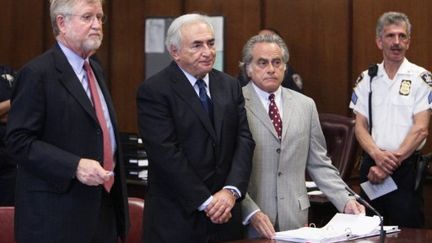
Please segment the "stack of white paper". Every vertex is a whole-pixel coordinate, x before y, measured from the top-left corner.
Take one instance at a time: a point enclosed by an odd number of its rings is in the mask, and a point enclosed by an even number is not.
[[[344,214],[338,213],[329,221],[327,225],[321,228],[303,227],[298,229],[279,232],[278,231],[273,239],[297,242],[335,242],[360,238],[371,236],[379,234],[380,226],[380,218],[377,216],[369,217],[371,216],[358,215]],[[400,231],[397,226],[386,226],[385,229],[388,233]]]

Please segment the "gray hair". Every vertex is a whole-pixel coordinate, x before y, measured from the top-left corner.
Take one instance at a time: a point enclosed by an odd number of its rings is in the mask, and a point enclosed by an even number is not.
[[[95,3],[100,2],[102,6],[104,2],[104,0],[49,0],[50,4],[50,15],[54,36],[58,36],[60,32],[59,28],[58,28],[56,20],[57,16],[71,14],[78,3],[82,1],[86,1],[88,3]]]
[[[272,34],[274,35],[256,35],[250,38],[244,46],[242,52],[242,61],[241,61],[239,66],[241,70],[243,77],[248,78],[247,71],[253,59],[252,51],[254,47],[257,43],[273,43],[279,46],[282,50],[282,61],[286,66],[286,64],[289,60],[289,52],[287,47],[285,43],[282,38],[278,35],[276,34]]]
[[[166,36],[165,45],[168,51],[170,51],[172,46],[176,48],[176,49],[180,49],[182,40],[182,35],[181,30],[183,26],[195,23],[203,23],[207,25],[211,30],[214,34],[214,29],[211,23],[210,18],[206,15],[196,13],[192,13],[190,14],[186,14],[176,18],[171,24],[168,29],[167,32]]]
[[[408,37],[410,37],[411,33],[411,29],[412,27],[410,22],[408,18],[404,13],[398,12],[387,12],[380,16],[380,17],[377,22],[376,31],[376,37],[381,37],[384,27],[390,25],[394,24],[398,25],[405,24],[406,29]]]

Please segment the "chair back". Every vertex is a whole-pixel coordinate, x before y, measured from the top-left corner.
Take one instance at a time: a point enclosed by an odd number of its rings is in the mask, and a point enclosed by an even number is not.
[[[130,222],[131,226],[128,233],[126,240],[127,243],[141,243],[143,222],[144,200],[140,198],[133,197],[129,197],[128,200],[129,208]]]
[[[328,156],[331,158],[333,164],[339,171],[342,179],[346,181],[349,179],[357,158],[359,146],[355,136],[355,120],[356,119],[336,114],[326,113],[320,113],[319,117],[322,129],[326,140]]]
[[[0,207],[0,242],[3,243],[15,243],[14,234],[14,207]]]

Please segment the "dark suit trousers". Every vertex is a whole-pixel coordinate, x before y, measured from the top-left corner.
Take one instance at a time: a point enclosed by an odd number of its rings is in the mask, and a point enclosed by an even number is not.
[[[99,218],[99,222],[94,236],[91,243],[117,243],[118,238],[117,236],[115,211],[113,205],[112,200],[109,194],[102,188],[101,207]]]
[[[398,225],[399,227],[420,228],[424,227],[424,216],[423,207],[424,203],[421,186],[417,191],[414,190],[417,154],[414,154],[404,161],[403,160],[402,164],[391,176],[398,187],[398,189],[394,191],[373,200],[369,200],[365,193],[362,190],[361,196],[370,202],[370,203],[384,218],[384,224],[389,225]],[[371,166],[375,165],[375,162],[367,155],[365,155],[360,169],[360,182],[367,181],[367,175]],[[368,215],[372,215],[372,212],[368,212]]]
[[[142,241],[144,243],[169,243],[173,242],[180,243],[212,243],[242,239],[243,227],[241,223],[241,209],[238,202],[232,210],[233,216],[227,224],[213,224],[203,212],[196,211],[190,215],[185,215],[183,210],[181,210],[179,205],[175,201],[158,197],[147,196],[144,217],[143,228],[144,226]],[[164,212],[155,212],[161,210]],[[149,210],[150,207],[154,210]]]
[[[16,169],[14,168],[1,168],[0,171],[0,206],[14,206],[15,198],[15,189],[16,173]]]

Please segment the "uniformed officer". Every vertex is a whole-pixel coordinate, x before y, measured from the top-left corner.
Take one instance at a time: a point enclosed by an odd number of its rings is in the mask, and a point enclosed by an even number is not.
[[[421,188],[414,190],[416,166],[418,151],[423,145],[428,134],[432,94],[430,88],[432,77],[430,72],[408,61],[404,56],[410,45],[411,25],[408,18],[405,14],[396,12],[386,12],[378,19],[376,30],[376,44],[383,53],[383,62],[363,72],[358,79],[355,86],[350,105],[356,115],[356,125],[355,130],[357,139],[365,152],[360,171],[361,182],[369,181],[373,184],[379,184],[390,178],[394,180],[398,188],[370,202],[383,216],[386,224],[394,224],[399,226],[421,228],[424,224],[424,215],[422,211],[423,202]],[[373,93],[369,99],[369,92]]]
[[[14,198],[16,169],[16,165],[7,155],[5,147],[4,138],[6,130],[7,115],[8,115],[10,107],[10,99],[15,73],[9,66],[0,66],[0,206],[10,206],[14,205]]]

